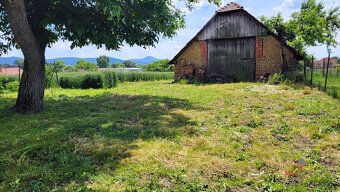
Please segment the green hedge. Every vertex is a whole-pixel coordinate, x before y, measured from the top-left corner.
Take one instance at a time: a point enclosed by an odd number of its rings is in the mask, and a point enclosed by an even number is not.
[[[103,72],[104,82],[104,87],[107,88],[112,88],[117,86],[118,82],[118,77],[116,72],[105,71],[107,72]]]
[[[82,79],[78,76],[71,76],[69,77],[61,77],[59,81],[59,84],[61,88],[69,88],[74,89],[81,88],[82,83]]]
[[[90,88],[99,89],[104,87],[104,76],[101,74],[88,74],[86,75],[85,75],[82,81],[81,86],[82,89],[88,89]]]
[[[173,79],[173,73],[163,72],[121,72],[117,74],[118,76],[118,80],[121,82],[129,82],[146,81],[165,80],[167,80]]]
[[[173,73],[157,72],[124,72],[104,71],[106,72],[90,73],[68,73],[70,74],[65,73],[60,79],[59,83],[60,87],[65,88],[80,88],[84,89],[91,88],[112,88],[117,86],[118,82],[130,82],[147,81],[164,80],[168,80],[173,79]]]
[[[131,82],[146,81],[165,80],[169,80],[173,79],[173,72],[124,72],[107,71],[103,72],[70,72],[58,73],[59,79],[58,83],[54,75],[50,82],[44,82],[49,83],[52,87],[56,87],[60,86],[62,88],[77,89],[100,88],[111,88],[116,87],[119,82]],[[0,85],[4,90],[6,83],[15,81],[19,78],[16,76],[0,76]]]

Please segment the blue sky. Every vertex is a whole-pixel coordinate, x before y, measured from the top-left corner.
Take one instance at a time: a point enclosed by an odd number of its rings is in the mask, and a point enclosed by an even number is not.
[[[185,7],[180,4],[177,0],[176,4],[184,11],[186,12],[186,27],[178,31],[177,35],[171,39],[163,39],[162,37],[156,47],[151,47],[146,49],[139,47],[131,47],[127,45],[120,48],[120,51],[108,51],[104,49],[98,49],[94,46],[89,46],[81,48],[70,49],[70,43],[68,42],[59,41],[46,50],[46,58],[67,57],[96,57],[100,55],[106,55],[113,57],[124,59],[141,58],[148,56],[153,56],[159,58],[166,58],[171,59],[202,27],[212,16],[218,7],[215,5],[210,4],[205,1],[200,1],[191,12],[188,12]],[[287,20],[292,12],[299,10],[302,0],[238,0],[237,2],[243,6],[250,13],[256,17],[263,15],[268,16],[274,15],[280,11]],[[318,58],[325,57],[327,54],[325,46],[314,47],[308,48],[308,52],[315,55]],[[330,6],[340,5],[340,1],[336,0],[323,0],[323,2]],[[22,56],[21,50],[11,50],[8,54],[2,56]],[[332,55],[340,56],[340,47],[338,47],[333,49]],[[229,2],[229,1],[224,0],[223,5]],[[340,41],[340,36],[338,36],[336,40]]]

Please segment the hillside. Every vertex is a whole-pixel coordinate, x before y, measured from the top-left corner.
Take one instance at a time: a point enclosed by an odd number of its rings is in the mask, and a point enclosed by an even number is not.
[[[0,118],[1,122],[0,137],[0,191],[232,191],[339,191],[340,158],[339,154],[340,126],[340,101],[314,89],[301,87],[294,88],[286,85],[278,86],[256,83],[243,83],[195,85],[174,84],[169,81],[122,83],[117,88],[95,90],[47,89],[44,112],[27,116],[11,113],[7,109],[15,103],[16,94],[0,95]]]
[[[58,57],[60,58],[47,59],[46,61],[47,63],[51,63],[55,61],[53,60],[61,60],[65,62],[68,65],[74,66],[76,63],[78,61],[82,59],[93,63],[97,63],[96,58],[87,58],[69,57]],[[159,60],[159,59],[149,56],[139,59],[128,59],[138,64],[143,65],[151,63],[155,61]],[[21,58],[19,57],[0,57],[0,64],[12,64],[17,60]],[[111,64],[116,63],[120,63],[125,62],[123,61],[125,60],[121,59],[110,57],[110,59],[109,63]]]

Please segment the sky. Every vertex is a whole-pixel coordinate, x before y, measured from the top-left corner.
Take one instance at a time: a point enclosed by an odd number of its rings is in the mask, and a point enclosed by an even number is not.
[[[79,57],[83,58],[90,57],[97,57],[101,55],[106,55],[112,57],[123,59],[130,59],[143,58],[147,56],[151,56],[162,59],[172,59],[190,39],[194,37],[196,34],[213,15],[217,8],[217,6],[201,0],[192,11],[188,11],[184,5],[177,0],[176,1],[176,5],[186,13],[185,20],[186,21],[185,28],[178,31],[176,35],[171,39],[167,39],[161,38],[155,47],[143,48],[135,46],[131,47],[129,45],[125,45],[118,51],[110,51],[103,49],[98,49],[94,46],[89,46],[81,48],[70,49],[70,42],[58,41],[50,48],[46,49],[46,58],[51,59],[59,57]],[[236,0],[236,2],[242,5],[249,13],[258,18],[262,15],[268,16],[272,16],[278,13],[282,13],[283,17],[287,20],[292,13],[299,10],[302,0]],[[311,47],[307,49],[308,53],[314,55],[318,58],[327,57],[326,46],[318,46],[316,47]],[[340,0],[322,0],[328,6],[340,6]],[[15,56],[22,57],[21,51],[14,49],[7,54],[1,56]],[[340,46],[333,49],[332,55],[340,56]],[[224,0],[222,5],[228,4],[229,0]],[[340,42],[340,33],[336,40]]]

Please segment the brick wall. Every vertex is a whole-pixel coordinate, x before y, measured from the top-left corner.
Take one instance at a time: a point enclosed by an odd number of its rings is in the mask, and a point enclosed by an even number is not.
[[[200,41],[199,44],[200,44],[201,58],[201,62],[204,66],[205,65],[207,64],[208,56],[208,46],[206,41]]]
[[[175,79],[176,79],[184,75],[188,75],[189,74],[193,75],[199,79],[199,80],[203,80],[203,70],[207,63],[208,51],[208,46],[206,42],[204,41],[193,41],[187,48],[178,58],[175,65],[174,69],[175,73]]]
[[[277,73],[281,72],[281,65],[282,61],[281,56],[281,50],[280,43],[277,39],[272,36],[269,36],[265,37],[257,37],[256,40],[256,50],[255,48],[256,56],[256,80],[259,80],[261,76],[265,75],[267,73],[271,75],[275,73]],[[286,48],[284,48],[285,59],[289,67],[292,68],[296,67],[297,61],[292,52],[291,52]]]

